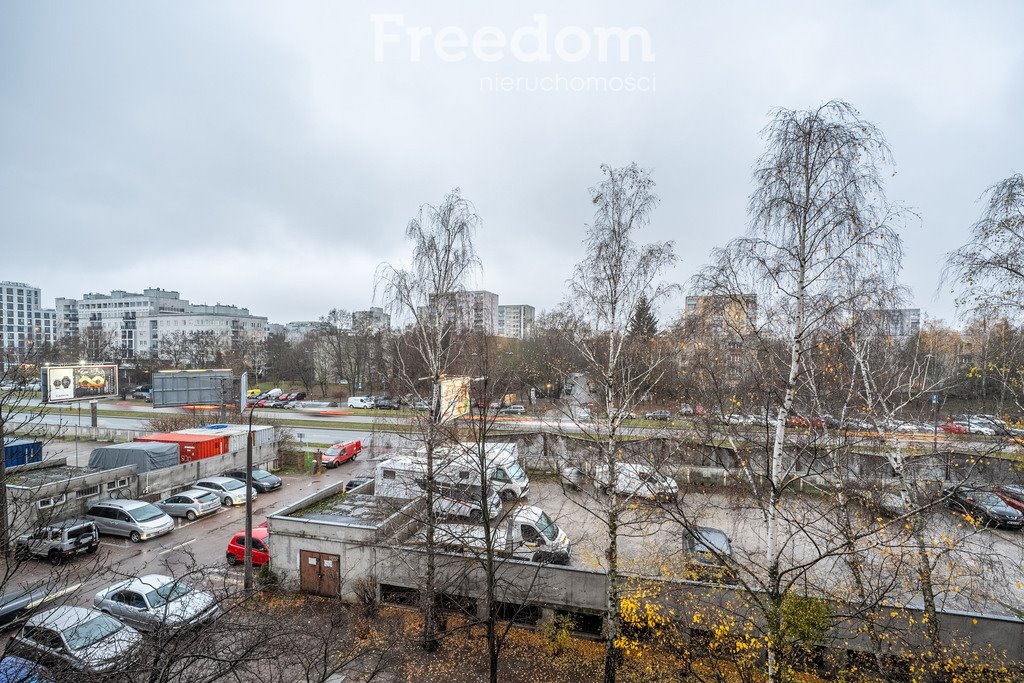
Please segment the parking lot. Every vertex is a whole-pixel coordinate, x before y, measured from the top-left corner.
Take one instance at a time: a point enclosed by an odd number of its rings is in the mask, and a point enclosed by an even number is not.
[[[244,529],[244,506],[224,507],[219,512],[192,522],[176,518],[176,529],[165,536],[135,544],[124,538],[102,535],[99,551],[93,555],[81,555],[58,567],[52,567],[46,559],[28,560],[18,565],[16,573],[8,572],[4,592],[8,595],[42,584],[58,598],[53,604],[91,606],[93,597],[100,590],[125,578],[153,573],[200,576],[212,587],[230,589],[242,585],[242,567],[227,567],[226,548],[231,536]],[[276,510],[323,487],[373,470],[373,463],[362,457],[316,476],[305,474],[283,474],[283,488],[271,493],[259,494],[254,504],[254,524],[259,524]]]
[[[676,511],[670,514],[642,500],[625,510],[619,538],[620,565],[625,571],[653,575],[679,576],[683,559],[681,526],[677,520],[684,513],[690,522],[723,530],[730,538],[735,562],[754,576],[767,577],[765,524],[762,510],[741,489],[709,488],[682,490]],[[1007,615],[1024,608],[1024,535],[1021,531],[975,527],[958,514],[939,506],[927,513],[925,533],[929,541],[938,600],[942,609]],[[570,537],[574,548],[572,565],[596,569],[605,567],[606,527],[600,518],[601,498],[588,484],[578,491],[564,490],[558,480],[533,477],[528,504],[542,507]],[[785,500],[782,511],[783,568],[816,559],[824,549],[836,550],[838,545],[835,516],[827,500],[818,497],[794,495]],[[864,539],[859,546],[866,554],[874,583],[882,584],[898,574],[900,587],[885,594],[891,603],[920,604],[919,596],[910,589],[915,583],[913,558],[901,525],[890,533]],[[851,575],[840,554],[835,553],[810,568],[798,586],[817,593],[845,596],[850,589]],[[866,526],[872,521],[862,513],[858,523]]]

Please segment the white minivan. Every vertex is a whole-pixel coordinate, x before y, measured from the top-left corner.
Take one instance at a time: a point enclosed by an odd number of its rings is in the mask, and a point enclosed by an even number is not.
[[[366,409],[371,409],[375,407],[375,404],[372,398],[367,396],[356,396],[348,398],[347,407],[351,408]]]

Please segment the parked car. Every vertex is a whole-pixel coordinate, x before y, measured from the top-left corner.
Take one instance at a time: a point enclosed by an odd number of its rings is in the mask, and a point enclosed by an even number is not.
[[[0,660],[0,683],[51,683],[55,681],[54,674],[41,664],[18,656],[9,655]]]
[[[99,533],[95,524],[89,520],[70,519],[40,527],[31,532],[20,535],[15,540],[15,555],[22,558],[35,557],[46,557],[53,566],[59,566],[67,559],[83,553],[94,553],[99,547]]]
[[[1024,524],[1024,513],[1007,504],[1001,497],[992,492],[966,488],[955,488],[944,492],[948,495],[947,504],[950,509],[956,510],[978,518],[985,526],[1004,527],[1014,529],[1020,529]]]
[[[119,582],[96,594],[94,600],[96,609],[116,617],[125,623],[141,631],[154,631],[163,628],[171,629],[202,624],[215,619],[221,612],[213,595],[207,592],[194,589],[190,584],[167,575],[153,574]]]
[[[48,579],[41,584],[42,588],[12,590],[0,595],[0,627],[6,630],[13,625],[20,625],[32,612],[36,607],[59,597],[59,593],[51,593],[52,585]],[[13,585],[8,585],[8,588],[13,588]]]
[[[107,614],[83,607],[62,606],[35,614],[28,619],[22,629],[11,640],[8,651],[59,670],[71,669],[93,673],[103,673],[128,666],[138,655],[142,637],[138,631]]]
[[[690,416],[694,415],[694,409],[692,405],[687,403],[681,403],[679,410],[679,414],[682,416]]]
[[[416,400],[412,405],[413,410],[422,411],[429,411],[431,408],[428,402],[424,400]]]
[[[808,418],[804,416],[796,414],[790,414],[786,420],[787,427],[802,429],[810,429],[808,428],[820,429],[824,428],[824,423],[819,417],[815,416]]]
[[[194,521],[201,517],[215,513],[222,508],[221,499],[217,493],[207,490],[194,488],[176,494],[154,504],[171,517],[184,517],[190,521]]]
[[[969,430],[967,426],[954,422],[947,422],[943,424],[941,428],[944,433],[949,434],[964,435],[969,434]]]
[[[616,493],[620,495],[660,500],[674,500],[678,494],[678,485],[675,480],[659,472],[654,468],[646,465],[622,462],[618,464],[616,468],[614,487]],[[594,488],[608,494],[612,489],[613,483],[609,481],[608,465],[599,465],[594,468],[593,475]]]
[[[648,420],[669,421],[673,418],[671,414],[668,410],[657,410],[655,411],[651,411],[644,414],[644,419]]]
[[[254,468],[252,471],[252,485],[257,493],[268,493],[282,487],[283,483],[279,477],[265,470]],[[223,476],[240,481],[244,483],[246,479],[246,470],[233,470],[224,473]]]
[[[252,529],[252,561],[254,566],[266,564],[269,560],[269,529],[263,525]],[[234,535],[228,543],[226,557],[229,565],[244,564],[245,536],[244,531]]]
[[[330,468],[335,468],[348,461],[355,459],[361,451],[361,440],[356,440],[348,442],[332,444],[323,454],[322,461],[325,467]]]
[[[197,488],[212,491],[218,494],[224,505],[229,507],[236,504],[245,504],[246,498],[246,488],[244,483],[232,478],[220,476],[222,477],[208,477],[198,481],[193,485]],[[257,491],[253,488],[250,491],[253,501],[257,496]]]
[[[498,411],[498,415],[524,415],[526,412],[525,406],[518,404],[514,404],[509,406]]]
[[[389,397],[384,397],[375,400],[375,406],[377,409],[388,410],[400,410],[400,403],[398,399]]]
[[[172,531],[175,525],[173,519],[153,504],[137,500],[104,500],[91,505],[85,516],[94,523],[100,533],[112,535],[126,536],[133,542],[138,542],[163,535]]]
[[[131,398],[141,400],[151,400],[152,385],[141,385],[136,387],[131,391],[130,396]]]
[[[996,488],[995,493],[1008,505],[1024,513],[1024,486],[1014,485],[1004,485]]]
[[[697,580],[724,583],[735,583],[735,575],[727,564],[732,555],[730,539],[724,531],[716,528],[700,526],[693,529],[683,529],[682,546],[685,560],[687,577]]]
[[[372,477],[353,477],[347,481],[344,487],[344,492],[349,492],[369,482],[375,481]]]

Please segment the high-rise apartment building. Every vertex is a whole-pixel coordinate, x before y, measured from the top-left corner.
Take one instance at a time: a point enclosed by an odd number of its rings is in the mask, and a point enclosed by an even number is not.
[[[0,345],[8,356],[12,356],[20,360],[29,356],[34,349],[55,341],[55,310],[41,307],[41,290],[22,282],[2,281],[0,285]]]
[[[498,328],[498,294],[486,291],[461,291],[450,295],[450,302],[439,302],[436,295],[431,294],[428,306],[437,308],[439,315],[448,322],[453,322],[458,330],[462,332],[475,332],[490,336],[496,335]]]
[[[528,305],[498,305],[498,336],[523,339],[531,335],[535,316],[535,307]]]
[[[352,314],[352,328],[354,332],[361,333],[372,333],[374,334],[389,331],[391,322],[389,314],[379,307],[371,307],[370,309],[362,311],[354,311]]]

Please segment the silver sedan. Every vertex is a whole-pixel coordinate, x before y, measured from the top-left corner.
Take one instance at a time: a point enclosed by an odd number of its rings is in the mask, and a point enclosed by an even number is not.
[[[193,522],[200,517],[214,513],[221,509],[222,503],[219,496],[212,491],[201,489],[192,489],[176,494],[156,503],[157,507],[170,516],[175,517],[183,517]]]
[[[163,628],[172,629],[201,624],[213,620],[221,613],[215,598],[212,594],[197,590],[187,583],[169,576],[153,574],[120,582],[97,594],[94,600],[95,608],[107,613],[140,630],[151,631]]]

